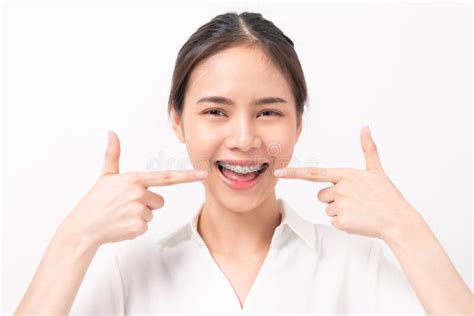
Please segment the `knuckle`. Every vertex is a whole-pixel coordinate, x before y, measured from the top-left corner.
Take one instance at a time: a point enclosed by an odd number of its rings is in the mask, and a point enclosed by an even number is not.
[[[139,233],[141,234],[145,233],[148,229],[148,227],[147,223],[143,222],[143,223],[140,227]]]
[[[319,171],[316,169],[312,168],[308,170],[308,175],[312,178],[317,178],[319,175]]]
[[[329,216],[330,216],[334,213],[333,212],[331,204],[328,204],[325,209],[326,214]]]
[[[371,142],[369,146],[369,149],[370,147],[372,151],[376,151],[378,150],[377,146],[375,142]]]
[[[342,229],[346,229],[347,227],[347,218],[343,216],[339,216],[341,215],[337,216],[338,218],[338,226]]]
[[[376,178],[381,176],[385,178],[389,178],[382,172],[382,173],[378,170],[368,170],[367,169],[366,174],[369,178],[376,179]]]
[[[104,153],[104,156],[107,160],[107,158],[111,158],[113,154],[113,150],[112,150],[111,146],[107,146],[107,147]]]
[[[377,144],[376,146],[375,142],[370,142],[364,149],[365,152],[376,152],[377,150]]]
[[[130,197],[131,195],[132,200],[138,200],[142,198],[145,194],[145,189],[136,186],[132,188],[129,191]]]
[[[343,178],[348,181],[349,181],[358,175],[359,171],[358,169],[352,168],[343,168],[343,172],[346,174],[348,174]]]
[[[148,211],[143,214],[143,218],[145,218],[148,222],[152,220],[154,216],[152,212],[150,211]]]
[[[347,194],[347,187],[345,183],[341,182],[339,182],[335,187],[335,193],[338,195],[343,195]]]
[[[105,175],[101,175],[97,181],[97,183],[103,184],[106,185],[111,185],[115,184],[115,183],[118,178],[113,174],[103,174]]]
[[[144,206],[141,202],[135,201],[133,201],[129,203],[129,209],[130,211],[135,213],[139,213],[143,210]]]
[[[163,171],[160,176],[160,180],[165,184],[169,184],[171,183],[173,179],[172,172],[170,171]]]
[[[163,197],[161,196],[159,196],[158,201],[158,208],[162,208],[164,206],[165,202]]]
[[[347,207],[347,200],[345,199],[339,199],[339,207],[340,211],[344,211]]]
[[[343,211],[345,207],[346,203],[343,199],[338,199],[333,202],[333,207],[339,212]]]
[[[149,193],[147,197],[142,201],[144,201],[146,206],[150,211],[156,209],[162,208],[164,204],[164,198],[160,195],[150,191],[148,191]]]
[[[340,215],[338,215],[331,218],[331,224],[335,227],[339,229],[344,230],[345,228],[346,222],[345,218]]]
[[[324,190],[325,189],[321,190],[320,190],[317,195],[318,200],[322,202],[323,202]]]
[[[125,174],[128,179],[131,183],[137,183],[139,181],[140,177],[140,172],[136,171],[130,171]]]
[[[140,218],[136,218],[131,224],[129,227],[129,229],[130,233],[134,234],[138,234],[142,233],[146,231],[148,227],[146,223]]]

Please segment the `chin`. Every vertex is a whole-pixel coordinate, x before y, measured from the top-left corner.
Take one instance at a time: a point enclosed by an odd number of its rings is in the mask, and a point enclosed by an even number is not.
[[[245,213],[256,209],[269,198],[272,196],[276,182],[269,184],[272,187],[267,187],[262,190],[233,190],[226,187],[222,187],[222,184],[217,184],[212,187],[206,186],[206,198],[212,198],[218,205],[237,213]]]
[[[231,210],[236,213],[246,213],[255,210],[258,206],[262,204],[264,200],[261,196],[259,197],[251,197],[237,196],[233,196],[226,200],[222,199],[219,201],[221,205],[225,206],[227,209]]]

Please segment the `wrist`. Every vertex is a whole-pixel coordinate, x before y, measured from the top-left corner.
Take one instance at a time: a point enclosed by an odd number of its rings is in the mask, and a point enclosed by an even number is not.
[[[389,247],[399,246],[400,247],[412,243],[418,239],[422,238],[430,229],[428,225],[420,213],[412,208],[405,212],[406,215],[403,219],[398,225],[394,225],[391,230],[384,233],[382,238]]]
[[[58,242],[64,246],[68,247],[68,246],[72,247],[81,254],[88,252],[95,252],[99,248],[100,244],[94,240],[91,236],[83,232],[77,231],[74,225],[67,216],[61,223],[58,228],[56,232],[54,237]]]

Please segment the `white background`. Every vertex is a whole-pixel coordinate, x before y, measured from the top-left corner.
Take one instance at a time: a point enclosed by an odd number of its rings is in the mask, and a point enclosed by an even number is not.
[[[166,109],[173,67],[179,49],[193,32],[216,15],[230,11],[255,11],[272,21],[293,40],[305,72],[309,93],[309,110],[304,117],[304,131],[295,151],[294,160],[317,166],[365,168],[359,137],[362,126],[369,123],[386,172],[411,204],[421,213],[472,290],[472,188],[471,9],[470,4],[387,3],[381,4],[268,3],[226,4],[162,4],[148,2],[140,4],[17,4],[5,4],[3,20],[4,41],[3,52],[3,187],[2,220],[3,257],[2,264],[3,314],[12,313],[25,291],[58,224],[95,182],[102,167],[108,129],[113,129],[120,137],[122,148],[121,171],[163,169],[166,162],[171,170],[180,167],[171,159],[182,160],[187,158],[185,147],[175,137],[168,122]],[[167,205],[156,214],[147,234],[160,234],[187,220],[203,200],[203,188],[199,182],[151,190],[164,195]],[[316,199],[317,190],[329,185],[298,181],[280,180],[276,195],[285,199],[304,217],[314,222],[330,224],[324,212],[325,205]]]

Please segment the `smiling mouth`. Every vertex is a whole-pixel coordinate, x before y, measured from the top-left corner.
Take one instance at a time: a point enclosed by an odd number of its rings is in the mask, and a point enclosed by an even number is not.
[[[215,162],[215,163],[221,173],[225,171],[228,171],[242,176],[252,174],[257,175],[263,173],[268,168],[269,164],[265,162],[259,165],[253,165],[255,166],[236,164],[230,164],[219,160]]]
[[[247,166],[239,164],[234,165],[220,161],[216,161],[215,165],[219,171],[224,182],[228,184],[232,189],[238,189],[236,190],[247,189],[253,187],[259,180],[268,168],[269,164],[265,162],[259,165]]]

